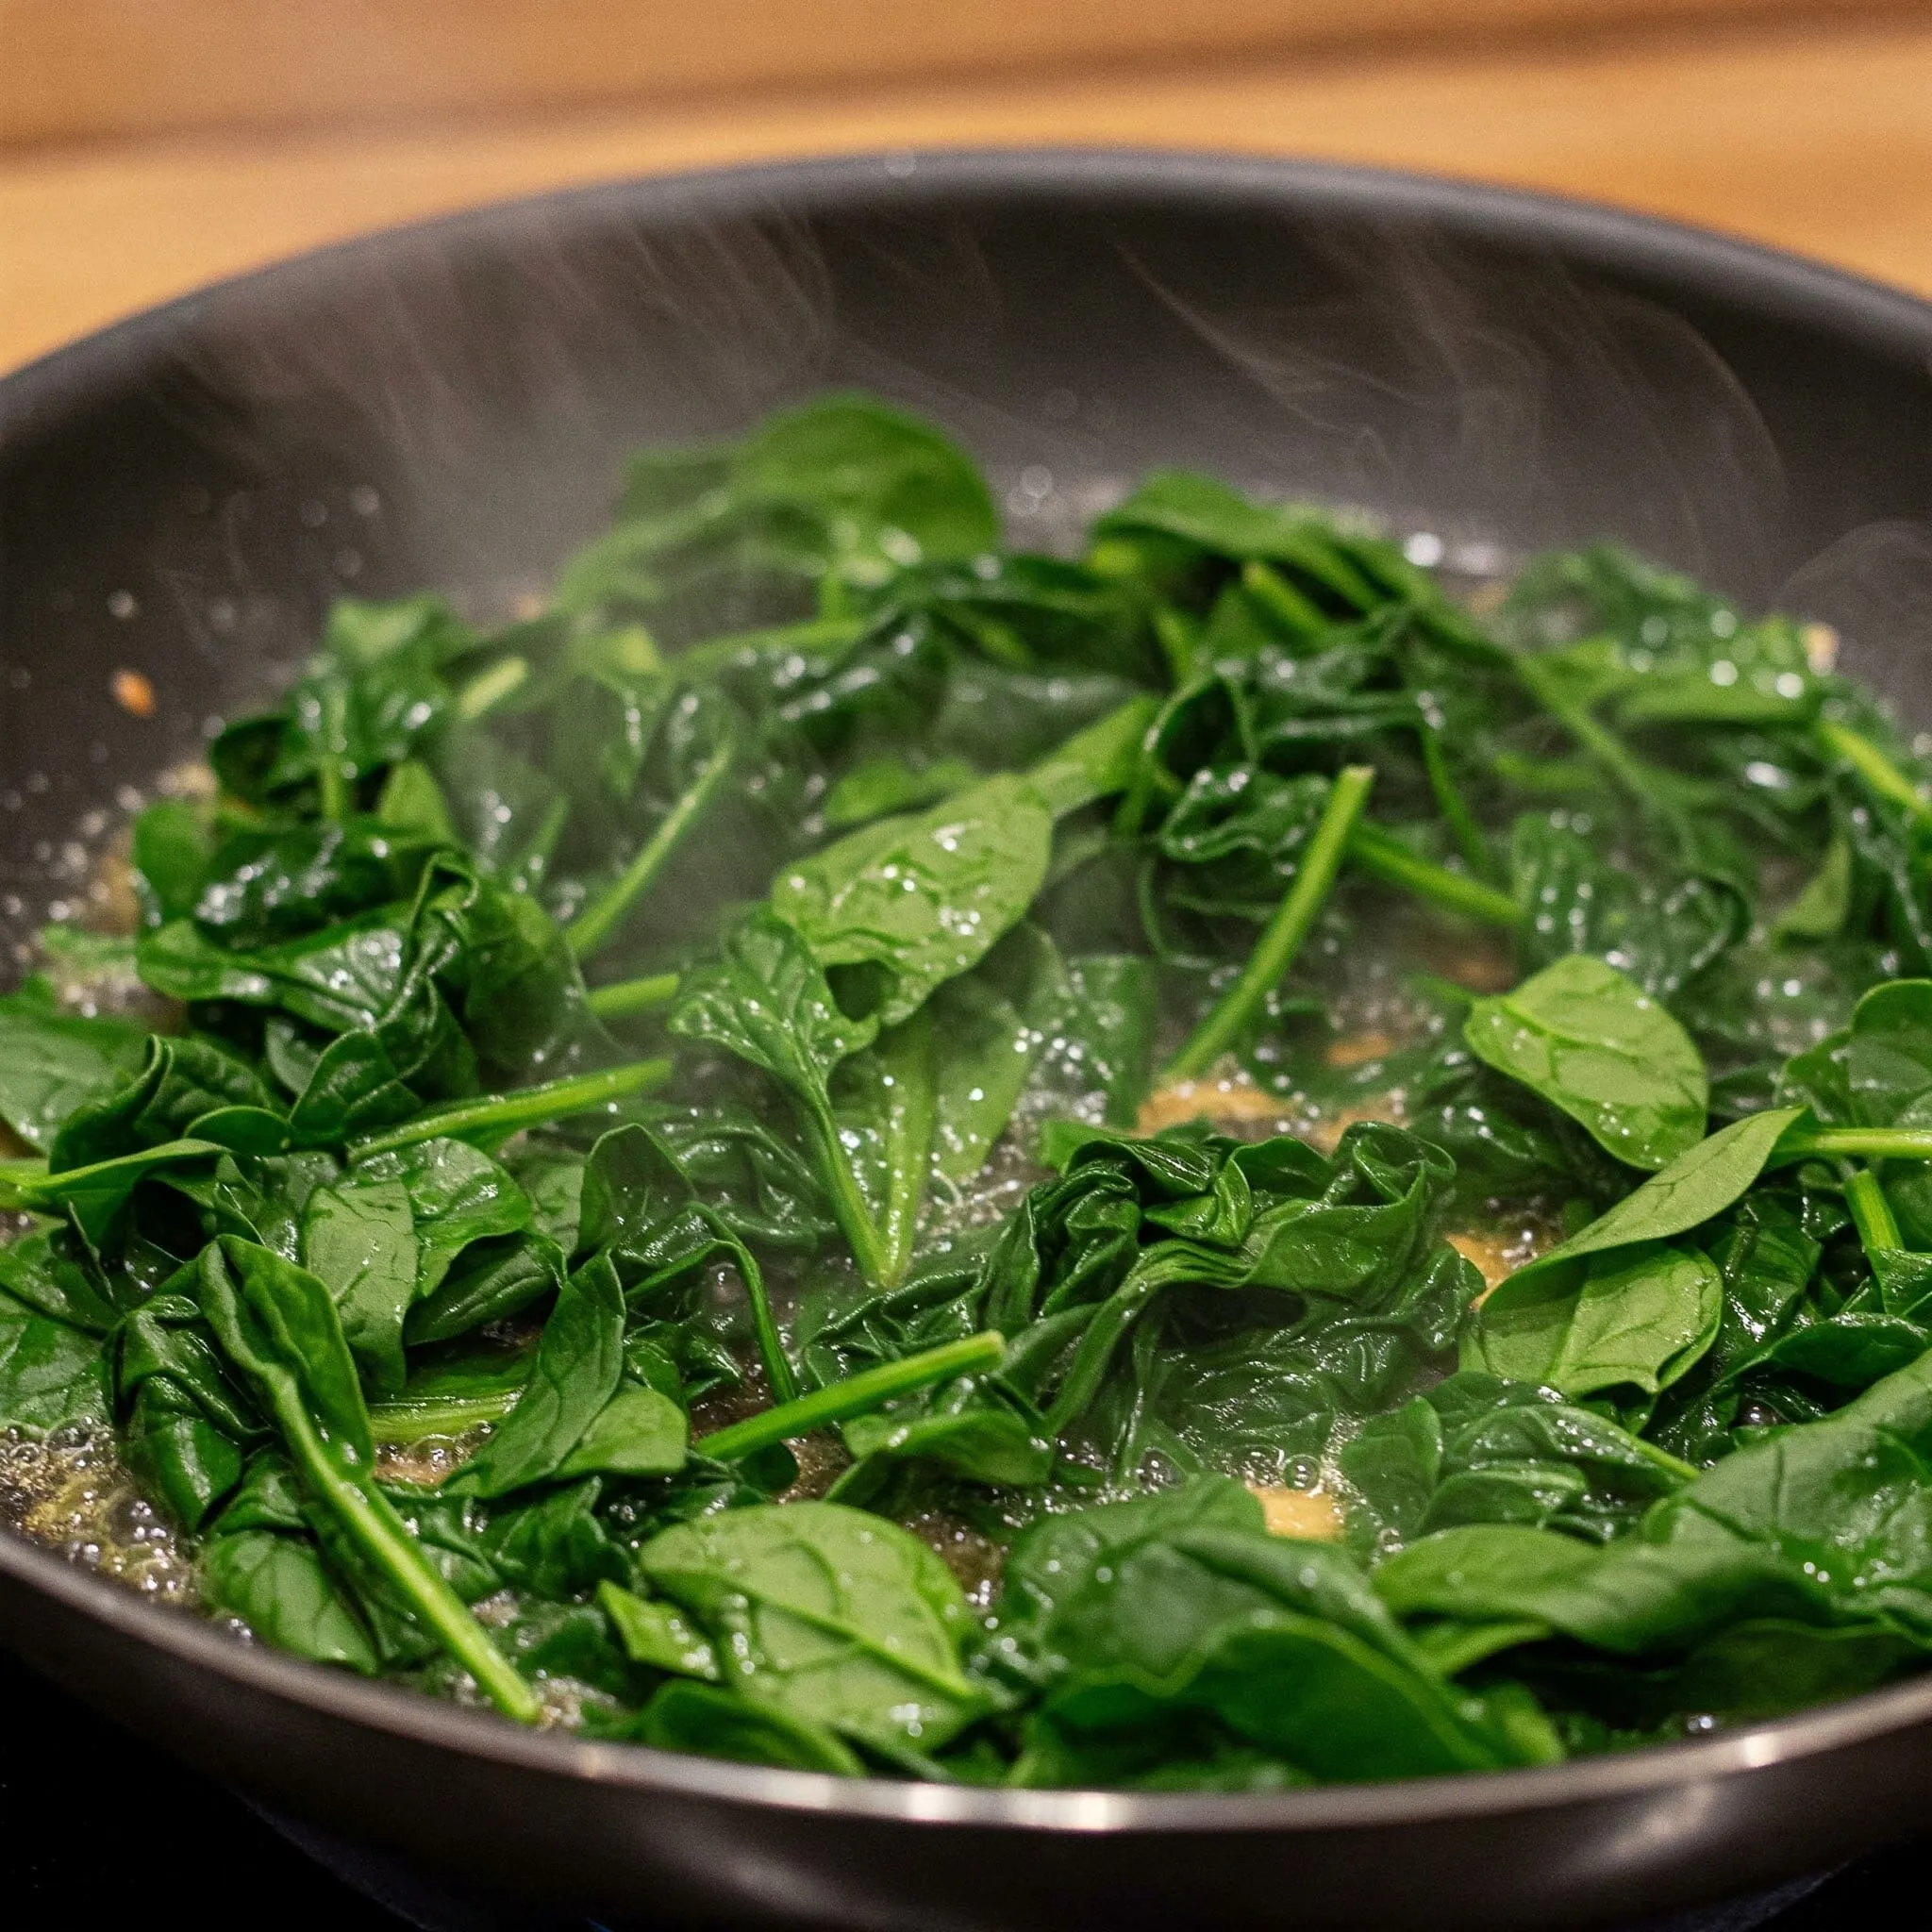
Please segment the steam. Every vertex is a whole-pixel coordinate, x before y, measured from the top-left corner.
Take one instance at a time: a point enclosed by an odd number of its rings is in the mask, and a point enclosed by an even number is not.
[[[1855,530],[1792,573],[1792,528],[1828,528],[1880,490],[1873,462],[1824,475],[1854,430],[1817,434],[1794,476],[1740,375],[1682,314],[1520,242],[1477,244],[1414,223],[1177,212],[1126,202],[1071,213],[1022,197],[990,206],[924,190],[902,164],[813,224],[715,184],[561,197],[371,242],[213,293],[177,310],[170,333],[97,364],[112,410],[160,410],[171,427],[87,487],[91,546],[45,565],[18,544],[8,560],[33,621],[4,641],[17,677],[47,671],[103,692],[121,665],[152,672],[162,708],[136,737],[67,725],[0,774],[0,802],[32,777],[48,789],[0,825],[0,880],[14,896],[88,806],[198,749],[210,718],[269,696],[307,654],[330,600],[436,587],[493,620],[545,585],[560,558],[603,526],[626,451],[736,431],[763,412],[829,385],[870,386],[948,425],[988,463],[1021,542],[1058,549],[1138,475],[1159,465],[1199,466],[1267,493],[1365,508],[1390,526],[1502,562],[1536,548],[1615,537],[1759,608],[1781,602],[1846,632],[1848,667],[1920,707],[1906,653],[1932,613],[1932,525],[1889,521]],[[1826,344],[1873,412],[1890,392]]]
[[[1233,447],[1244,447],[1247,480],[1374,509],[1390,525],[1486,540],[1507,555],[1612,537],[1757,602],[1776,583],[1774,536],[1785,507],[1785,479],[1774,438],[1737,375],[1687,320],[1657,303],[1584,280],[1555,257],[1480,252],[1407,224],[1383,225],[1357,241],[1317,245],[1300,289],[1286,275],[1247,302],[1201,302],[1143,261],[1135,267],[1164,307],[1252,387],[1257,407],[1225,425]]]

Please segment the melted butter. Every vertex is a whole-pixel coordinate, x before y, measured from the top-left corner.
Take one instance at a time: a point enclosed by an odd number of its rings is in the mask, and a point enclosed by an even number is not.
[[[378,1443],[375,1472],[380,1481],[432,1489],[475,1454],[491,1432],[487,1424],[455,1437],[429,1436],[408,1443]]]
[[[1453,1232],[1444,1237],[1450,1245],[1476,1267],[1486,1284],[1478,1302],[1505,1279],[1557,1244],[1556,1233],[1539,1222],[1525,1220],[1519,1225],[1498,1224],[1484,1228]]]
[[[1324,1063],[1331,1068],[1345,1069],[1386,1058],[1396,1049],[1397,1043],[1387,1032],[1370,1030],[1338,1040],[1330,1044],[1324,1054]]]
[[[1237,1138],[1251,1139],[1297,1132],[1306,1121],[1281,1098],[1259,1086],[1246,1070],[1236,1065],[1231,1058],[1223,1061],[1208,1077],[1177,1081],[1154,1091],[1141,1106],[1135,1124],[1137,1133],[1153,1134],[1171,1126],[1200,1119]]]
[[[1336,1497],[1320,1490],[1303,1490],[1249,1484],[1249,1490],[1261,1502],[1265,1528],[1270,1535],[1307,1541],[1339,1541],[1344,1530],[1341,1511]]]
[[[196,1601],[194,1567],[170,1525],[148,1502],[105,1436],[70,1429],[43,1441],[30,1441],[11,1431],[0,1436],[0,1524],[153,1600],[184,1606]]]

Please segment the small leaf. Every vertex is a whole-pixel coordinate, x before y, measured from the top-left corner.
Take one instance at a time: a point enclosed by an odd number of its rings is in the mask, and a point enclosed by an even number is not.
[[[1464,1024],[1464,1041],[1481,1060],[1526,1086],[1582,1124],[1606,1150],[1634,1167],[1660,1170],[1704,1138],[1709,1087],[1702,1057],[1687,1032],[1663,1007],[1615,969],[1585,954],[1573,954],[1558,959],[1508,992],[1476,1000]]]
[[[634,1384],[621,1388],[590,1424],[575,1447],[554,1474],[562,1481],[600,1472],[633,1476],[663,1476],[676,1474],[685,1463],[689,1435],[689,1419],[678,1404],[655,1389]]]
[[[211,1538],[204,1554],[199,1575],[208,1602],[241,1619],[264,1642],[312,1661],[343,1666],[367,1676],[378,1674],[378,1658],[366,1628],[330,1575],[316,1546],[307,1537],[247,1528]]]
[[[0,998],[0,1120],[40,1153],[50,1153],[60,1126],[76,1109],[114,1092],[140,1067],[146,1043],[145,1028],[122,1020],[90,1018],[61,1011],[44,979],[32,979],[18,991]]]
[[[1781,1134],[1804,1111],[1797,1108],[1781,1108],[1754,1114],[1701,1141],[1574,1237],[1510,1275],[1504,1286],[1519,1293],[1530,1281],[1563,1271],[1591,1255],[1643,1241],[1667,1241],[1700,1226],[1738,1200],[1762,1172]]]
[[[1836,937],[1843,927],[1850,911],[1853,876],[1852,853],[1849,841],[1841,834],[1834,836],[1822,862],[1794,901],[1773,922],[1774,938],[1820,941]]]
[[[615,1271],[602,1256],[566,1279],[541,1338],[535,1366],[515,1408],[474,1457],[457,1471],[447,1486],[457,1492],[494,1497],[555,1475],[615,1393],[623,1370],[624,1296]]]
[[[894,1024],[913,1012],[938,985],[972,968],[1025,912],[1046,880],[1053,826],[1053,812],[1027,778],[1003,774],[956,794],[928,810],[871,824],[784,870],[773,885],[772,912],[800,934],[822,967],[872,965],[886,970],[891,983],[876,1014],[881,1024]]]
[[[744,1699],[888,1750],[911,1743],[924,1752],[938,1748],[986,1707],[985,1695],[965,1676],[958,1652],[971,1617],[957,1582],[930,1549],[894,1524],[834,1503],[809,1503],[733,1510],[663,1532],[639,1552],[639,1566],[654,1589],[693,1614],[721,1656],[729,1657],[730,1680]]]
[[[1513,1292],[1514,1276],[1484,1302],[1464,1363],[1516,1381],[1544,1385],[1577,1398],[1624,1385],[1653,1395],[1682,1376],[1707,1351],[1716,1337],[1724,1307],[1722,1274],[1699,1249],[1644,1243],[1591,1256],[1580,1285],[1564,1290],[1568,1276],[1556,1273]]]
[[[670,1605],[640,1596],[609,1581],[601,1584],[595,1596],[632,1661],[676,1674],[716,1682],[721,1674],[711,1645]]]

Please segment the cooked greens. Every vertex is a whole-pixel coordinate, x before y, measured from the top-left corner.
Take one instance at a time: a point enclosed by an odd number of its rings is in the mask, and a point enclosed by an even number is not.
[[[541,614],[491,628],[430,596],[340,605],[284,701],[215,740],[213,792],[153,805],[131,831],[142,925],[131,941],[50,931],[45,970],[0,1000],[0,1428],[104,1434],[196,1551],[203,1601],[295,1655],[619,1738],[797,1769],[1016,1785],[1245,1790],[1537,1764],[1776,1713],[1924,1668],[1932,1641],[1932,772],[1811,633],[1604,547],[1532,560],[1504,595],[1462,600],[1380,536],[1191,475],[1157,475],[1097,521],[1077,560],[1003,551],[987,484],[941,435],[863,396],[828,396],[725,443],[638,458],[609,531],[565,564]],[[131,966],[154,999],[140,1018],[72,998],[92,970]]]

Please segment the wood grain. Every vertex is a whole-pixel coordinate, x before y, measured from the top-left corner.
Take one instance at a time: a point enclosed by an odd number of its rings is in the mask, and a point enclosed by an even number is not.
[[[818,153],[986,144],[1117,143],[1293,154],[1468,175],[1623,203],[1773,242],[1932,293],[1932,21],[1748,35],[1702,33],[1635,44],[1485,51],[1404,59],[1309,58],[1057,81],[957,84],[869,92],[522,116],[421,130],[194,140],[19,155],[0,164],[0,366],[8,366],[124,314],[215,277],[359,231],[548,187],[651,172]]]
[[[227,127],[284,129],[297,123],[549,107],[734,89],[885,82],[1273,50],[1453,40],[1507,30],[1617,26],[1695,18],[1811,15],[1886,5],[1888,0],[973,0],[967,5],[907,5],[905,0],[0,0],[0,140],[16,142]],[[1924,0],[1890,0],[1890,5],[1923,10]]]

